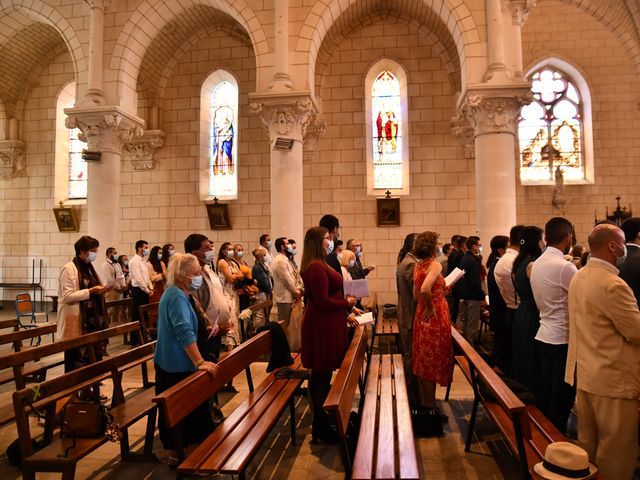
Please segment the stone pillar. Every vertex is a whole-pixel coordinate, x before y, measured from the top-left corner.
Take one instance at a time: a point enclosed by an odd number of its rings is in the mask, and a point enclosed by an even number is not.
[[[494,83],[501,83],[509,79],[505,58],[505,33],[503,15],[501,0],[485,0],[487,20],[487,55],[488,63],[487,70],[484,76],[484,81]]]
[[[67,128],[79,128],[87,144],[87,151],[101,153],[101,160],[89,162],[87,203],[88,215],[88,234],[98,239],[101,245],[102,251],[109,246],[120,246],[120,223],[121,215],[119,202],[120,196],[120,179],[122,150],[124,143],[141,134],[144,123],[141,119],[128,113],[116,106],[84,108],[83,107],[64,109],[67,117],[65,124]]]
[[[289,5],[289,0],[275,0],[275,71],[270,86],[270,90],[281,91],[291,91],[293,87],[292,81],[289,75],[289,17],[288,13]]]
[[[479,235],[486,245],[494,235],[508,235],[509,230],[516,222],[516,145],[515,141],[516,119],[521,106],[530,102],[529,84],[522,83],[498,88],[481,85],[468,87],[461,98],[460,107],[462,114],[468,118],[473,128],[476,164],[476,216]]]
[[[105,10],[110,4],[112,0],[85,0],[91,11],[90,15],[89,38],[89,57],[88,86],[85,94],[81,101],[81,105],[104,105],[105,101],[102,86],[103,57],[104,49],[104,16]]]
[[[250,94],[250,109],[260,117],[269,135],[271,155],[270,183],[271,207],[271,218],[270,233],[273,238],[284,236],[295,239],[300,246],[303,242],[304,229],[303,220],[303,146],[307,125],[318,110],[316,102],[309,92],[299,92],[294,94],[285,95],[279,94]]]
[[[535,7],[537,0],[505,0],[511,19],[511,39],[510,44],[512,53],[513,69],[514,77],[518,79],[523,78],[522,40],[521,32],[522,26],[526,20],[531,10]]]
[[[18,139],[19,131],[17,118],[10,118],[8,127],[9,137],[7,140],[0,140],[0,177],[7,178],[13,178],[19,174],[25,167],[24,156],[25,158],[25,144]]]

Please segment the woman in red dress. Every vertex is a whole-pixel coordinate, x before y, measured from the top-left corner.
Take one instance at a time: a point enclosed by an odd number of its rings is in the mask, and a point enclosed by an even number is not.
[[[452,380],[454,364],[449,313],[445,295],[446,285],[443,277],[441,264],[434,259],[437,247],[438,233],[427,231],[417,235],[414,241],[413,253],[419,260],[414,269],[414,294],[417,304],[413,328],[413,371],[418,379],[420,402],[429,414],[444,417],[437,408],[435,396],[436,384],[447,386]]]
[[[348,347],[348,325],[356,323],[355,318],[346,313],[354,307],[356,299],[352,297],[344,298],[342,277],[326,263],[326,259],[329,242],[328,230],[323,227],[313,227],[306,232],[304,243],[304,252],[300,268],[305,290],[306,307],[304,312],[301,335],[303,367],[310,369],[309,392],[313,408],[312,440],[315,444],[319,438],[328,443],[337,443],[337,433],[330,428],[323,410],[323,404],[328,394],[333,370],[339,368]]]

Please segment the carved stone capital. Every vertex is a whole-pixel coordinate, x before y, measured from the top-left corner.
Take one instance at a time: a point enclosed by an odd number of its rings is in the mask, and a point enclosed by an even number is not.
[[[142,136],[134,138],[128,141],[124,142],[124,148],[123,155],[128,159],[135,170],[147,170],[152,169],[156,166],[153,157],[155,151],[164,145],[165,133],[161,130],[146,130]]]
[[[24,142],[17,140],[5,140],[0,142],[0,177],[5,178],[14,178],[19,172],[23,170],[25,165],[24,161],[25,157],[25,146]]]
[[[101,106],[97,107],[83,107],[64,109],[66,116],[65,125],[68,129],[79,128],[81,132],[80,139],[87,142],[87,149],[91,151],[109,152],[121,154],[124,143],[142,135],[144,123],[142,119],[125,111],[117,106]]]
[[[95,9],[95,8],[104,10],[108,8],[111,4],[111,0],[85,0],[85,2],[91,9]]]
[[[259,116],[264,126],[268,131],[271,143],[278,137],[286,137],[303,143],[307,128],[312,118],[318,111],[317,104],[309,92],[300,92],[292,94],[249,94],[251,112]]]
[[[510,12],[512,17],[512,24],[521,26],[525,23],[528,16],[531,11],[537,4],[537,0],[503,0],[503,8],[505,11],[507,8]]]
[[[464,154],[465,158],[470,159],[476,158],[475,157],[474,129],[469,120],[466,116],[460,114],[451,118],[450,122],[451,130],[454,136],[457,137],[464,147]]]
[[[318,140],[323,137],[326,131],[326,120],[318,115],[313,115],[306,130],[306,134],[304,138],[303,151],[303,161],[306,163],[313,161],[315,150],[315,146]]]
[[[520,108],[532,100],[529,83],[519,83],[511,85],[499,87],[481,85],[471,86],[466,89],[459,102],[459,111],[461,115],[467,118],[474,130],[474,137],[486,134],[497,133],[510,133],[515,135],[516,121]]]

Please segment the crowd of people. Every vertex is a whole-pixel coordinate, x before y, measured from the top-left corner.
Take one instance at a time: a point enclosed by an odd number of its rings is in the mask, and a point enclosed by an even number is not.
[[[408,234],[398,255],[397,278],[400,343],[412,412],[425,426],[421,434],[440,434],[447,418],[436,403],[436,386],[451,384],[454,366],[451,332],[452,323],[470,343],[479,347],[481,319],[486,318],[493,333],[493,347],[487,359],[495,369],[530,393],[538,407],[561,432],[565,432],[574,404],[578,415],[578,441],[607,478],[630,478],[635,467],[640,389],[640,310],[640,218],[629,219],[620,228],[607,222],[595,226],[588,236],[588,250],[576,244],[572,223],[562,216],[550,219],[544,227],[516,225],[507,234],[491,237],[489,258],[484,263],[482,240],[477,236],[454,235],[449,243],[442,245],[436,232]],[[317,226],[306,231],[300,266],[296,262],[296,240],[280,237],[272,244],[269,234],[262,235],[252,253],[255,262],[247,264],[243,244],[222,243],[217,251],[207,236],[195,233],[184,239],[184,253],[177,253],[172,243],[150,248],[148,242],[140,239],[130,260],[110,246],[100,269],[93,268],[99,252],[99,240],[85,235],[75,243],[75,258],[61,269],[58,319],[61,338],[70,338],[105,327],[125,314],[116,307],[108,313],[104,301],[131,296],[133,318],[139,320],[138,307],[157,301],[156,390],[160,393],[200,368],[215,376],[220,351],[232,348],[254,331],[242,321],[240,313],[250,305],[272,299],[286,333],[292,326],[292,312],[303,311],[300,336],[303,366],[310,370],[308,394],[313,413],[312,440],[336,443],[338,439],[322,409],[334,371],[338,368],[348,347],[350,327],[357,325],[356,315],[361,313],[360,299],[344,294],[343,281],[364,278],[375,268],[362,266],[363,244],[358,239],[340,240],[340,223],[334,215],[324,215]],[[213,427],[205,405],[185,421],[185,443],[200,441]],[[69,371],[86,361],[79,350],[65,352],[65,371]],[[458,268],[465,274],[450,288],[444,278]],[[172,448],[172,441],[160,421],[161,438],[166,448]],[[268,314],[254,316],[255,328],[268,321]]]

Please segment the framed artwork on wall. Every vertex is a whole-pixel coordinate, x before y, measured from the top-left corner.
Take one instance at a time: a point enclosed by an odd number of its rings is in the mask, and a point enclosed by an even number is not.
[[[400,226],[400,198],[391,198],[388,196],[385,198],[377,198],[377,222],[378,226]]]
[[[217,198],[214,198],[214,203],[206,205],[211,230],[222,230],[231,229],[231,226],[228,211],[228,205],[219,203],[218,202]]]
[[[79,231],[77,219],[76,218],[74,209],[70,207],[65,207],[61,206],[58,208],[54,208],[53,210],[59,231],[60,232],[77,232]]]

